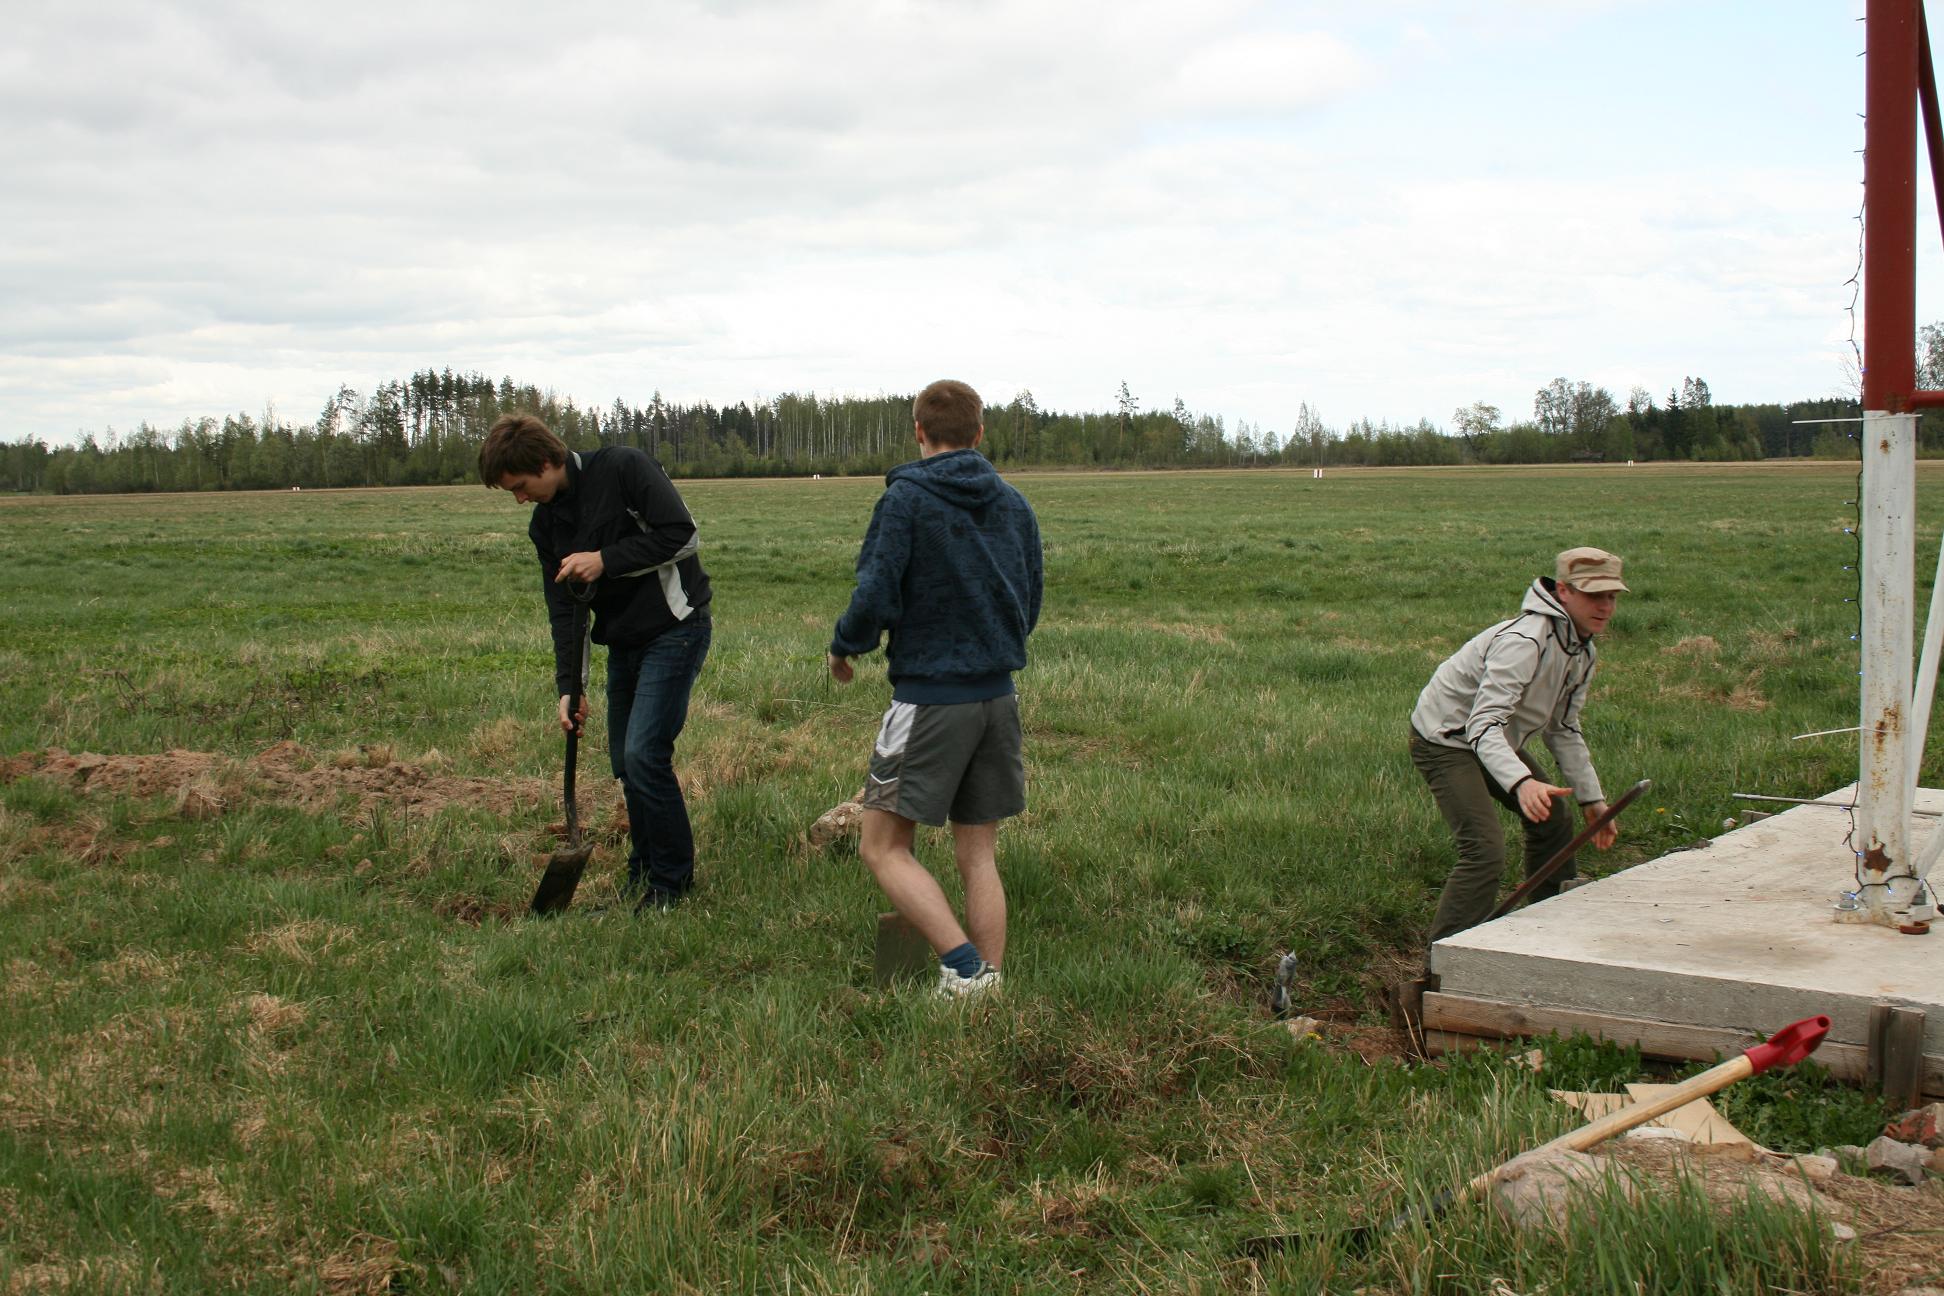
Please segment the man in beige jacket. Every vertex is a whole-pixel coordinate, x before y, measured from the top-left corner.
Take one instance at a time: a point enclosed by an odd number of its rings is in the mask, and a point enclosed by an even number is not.
[[[1420,695],[1411,718],[1410,748],[1413,764],[1428,783],[1456,843],[1459,859],[1443,890],[1430,933],[1432,943],[1483,922],[1494,907],[1505,860],[1505,840],[1494,802],[1518,814],[1524,837],[1526,874],[1533,874],[1575,836],[1570,814],[1553,802],[1573,797],[1590,824],[1607,806],[1580,727],[1580,715],[1596,665],[1595,636],[1605,629],[1624,590],[1619,556],[1584,546],[1557,555],[1555,577],[1534,579],[1518,615],[1482,631],[1442,663]],[[1568,786],[1553,785],[1522,747],[1536,732],[1551,752]],[[1549,884],[1532,893],[1533,901],[1549,898],[1575,870],[1570,861]],[[1611,822],[1592,839],[1596,848],[1607,849],[1618,835]]]

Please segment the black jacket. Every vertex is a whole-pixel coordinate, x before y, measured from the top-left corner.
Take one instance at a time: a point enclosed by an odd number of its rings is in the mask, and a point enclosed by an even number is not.
[[[593,642],[612,647],[639,647],[706,608],[711,599],[710,584],[697,556],[698,534],[690,513],[661,466],[643,451],[627,446],[569,454],[566,486],[551,502],[534,506],[528,531],[539,559],[555,652],[557,690],[563,696],[571,693],[581,665],[574,630],[574,599],[567,586],[554,581],[561,560],[570,553],[599,550],[605,574],[592,586]]]

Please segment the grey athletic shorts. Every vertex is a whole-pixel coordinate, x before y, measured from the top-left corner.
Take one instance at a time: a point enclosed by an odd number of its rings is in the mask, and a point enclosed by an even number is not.
[[[977,824],[992,822],[1021,813],[1026,806],[1021,727],[1016,693],[983,701],[954,704],[919,704],[895,701],[885,714],[872,755],[862,805],[932,826],[951,822]]]

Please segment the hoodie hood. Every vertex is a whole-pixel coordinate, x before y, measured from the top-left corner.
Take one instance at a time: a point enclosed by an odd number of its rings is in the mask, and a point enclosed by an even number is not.
[[[1569,651],[1578,651],[1590,641],[1578,631],[1569,614],[1557,598],[1552,579],[1540,577],[1534,580],[1522,601],[1521,612],[1545,616],[1556,621],[1554,633]]]
[[[940,453],[901,465],[887,473],[887,486],[903,482],[917,487],[955,507],[970,511],[990,505],[1004,488],[1004,483],[988,460],[974,448],[969,447]]]

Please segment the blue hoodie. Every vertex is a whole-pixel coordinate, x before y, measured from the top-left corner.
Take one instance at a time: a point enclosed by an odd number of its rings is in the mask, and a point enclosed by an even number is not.
[[[829,652],[849,658],[873,651],[886,631],[890,634],[887,656],[895,700],[925,704],[979,701],[1013,693],[1012,673],[1026,665],[1025,641],[1040,615],[1043,581],[1041,546],[1036,518],[1026,500],[975,449],[945,451],[892,469],[875,509],[856,564],[857,585],[848,609],[837,623]]]

